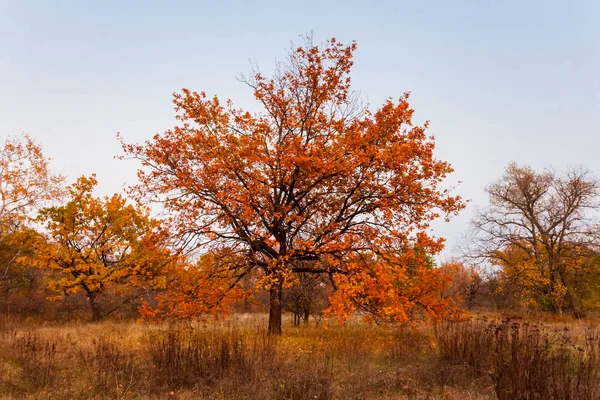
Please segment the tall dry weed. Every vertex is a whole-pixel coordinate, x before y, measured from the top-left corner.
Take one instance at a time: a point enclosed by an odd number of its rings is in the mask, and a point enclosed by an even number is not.
[[[598,332],[589,329],[585,337],[584,343],[578,344],[573,342],[568,330],[557,331],[538,324],[532,324],[518,320],[505,319],[499,322],[489,322],[484,320],[446,323],[438,327],[437,336],[441,354],[445,360],[455,364],[466,364],[478,373],[490,375],[498,399],[572,399],[591,400],[600,398],[600,364],[598,356],[599,344]]]

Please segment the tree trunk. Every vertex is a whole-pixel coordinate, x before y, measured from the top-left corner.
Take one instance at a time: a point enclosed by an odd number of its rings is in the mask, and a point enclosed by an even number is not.
[[[560,309],[559,307],[554,300],[550,299],[549,303],[550,311],[551,313],[556,314],[560,314]]]
[[[87,296],[92,314],[92,321],[98,321],[102,319],[102,316],[99,308],[97,303],[96,302],[96,296],[97,294],[93,292],[89,292],[88,291]]]
[[[474,302],[475,296],[474,292],[471,290],[468,291],[467,300],[467,306],[468,310],[472,310]]]
[[[561,279],[567,290],[567,294],[569,298],[571,305],[573,308],[573,313],[576,318],[581,318],[585,317],[585,313],[581,304],[580,300],[573,287],[569,279],[563,266],[561,264],[558,268],[559,275]]]
[[[300,322],[300,309],[299,305],[297,301],[295,301],[293,312],[293,327],[295,327],[299,326]]]
[[[308,300],[305,299],[306,303],[304,305],[303,321],[305,325],[307,325],[309,321],[310,313],[310,305],[308,304]]]
[[[271,335],[281,335],[282,331],[282,282],[279,282],[272,285],[270,289],[269,317],[268,334]]]
[[[559,274],[556,269],[550,266],[549,271],[550,269],[550,287],[544,290],[544,295],[548,296],[550,308],[553,314],[562,314],[562,308],[560,304],[563,301],[559,298],[558,301],[554,295],[557,283],[561,281]]]

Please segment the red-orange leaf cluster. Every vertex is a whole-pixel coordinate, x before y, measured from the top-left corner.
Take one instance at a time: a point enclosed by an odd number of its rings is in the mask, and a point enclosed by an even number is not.
[[[142,317],[148,319],[188,319],[206,315],[211,315],[217,317],[229,315],[231,304],[244,298],[248,294],[237,286],[239,279],[234,272],[238,263],[245,262],[227,251],[210,252],[200,257],[195,264],[181,262],[172,264],[168,272],[169,280],[166,289],[155,296],[155,304],[144,303],[140,309]]]

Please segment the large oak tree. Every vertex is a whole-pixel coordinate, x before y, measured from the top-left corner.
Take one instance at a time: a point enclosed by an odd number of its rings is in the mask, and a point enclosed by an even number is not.
[[[184,89],[173,97],[179,125],[143,144],[123,144],[126,156],[141,160],[137,195],[151,201],[162,202],[182,243],[206,250],[224,248],[241,254],[248,261],[236,266],[237,278],[259,268],[264,275],[259,284],[270,292],[269,333],[281,333],[282,289],[293,282],[297,273],[315,273],[328,275],[337,291],[331,300],[331,312],[343,317],[358,309],[372,312],[381,320],[400,322],[443,313],[447,308],[435,291],[440,288],[441,275],[429,266],[428,257],[442,250],[443,239],[432,237],[427,231],[433,219],[457,213],[464,206],[460,199],[439,186],[452,168],[448,163],[434,158],[434,139],[426,134],[426,126],[414,126],[407,94],[385,101],[377,111],[371,113],[350,89],[350,72],[356,45],[344,46],[333,38],[320,47],[307,40],[304,45],[292,50],[286,62],[278,64],[272,78],[257,72],[242,80],[253,92],[263,111],[254,113],[233,107],[232,102]]]

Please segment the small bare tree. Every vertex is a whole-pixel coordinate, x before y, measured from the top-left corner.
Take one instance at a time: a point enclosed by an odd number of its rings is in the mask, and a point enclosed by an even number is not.
[[[600,185],[587,170],[581,168],[569,170],[561,174],[550,171],[536,172],[532,168],[511,163],[506,169],[503,177],[488,187],[486,191],[489,195],[489,207],[478,211],[476,218],[472,222],[475,231],[473,255],[488,260],[497,265],[508,266],[516,259],[509,254],[517,251],[526,255],[527,262],[543,277],[550,291],[557,290],[570,305],[576,317],[580,317],[584,315],[580,300],[571,281],[568,267],[573,264],[573,249],[594,246],[597,242],[597,227],[594,214],[600,207],[598,199]],[[550,302],[551,309],[555,312],[561,311],[561,301],[555,300]],[[523,257],[518,257],[519,262],[523,262]]]
[[[329,305],[328,299],[334,291],[330,280],[321,275],[306,273],[299,273],[297,276],[297,283],[283,292],[283,308],[293,314],[293,326],[298,327],[302,321],[306,326],[309,322],[311,314],[317,321],[323,312]]]

